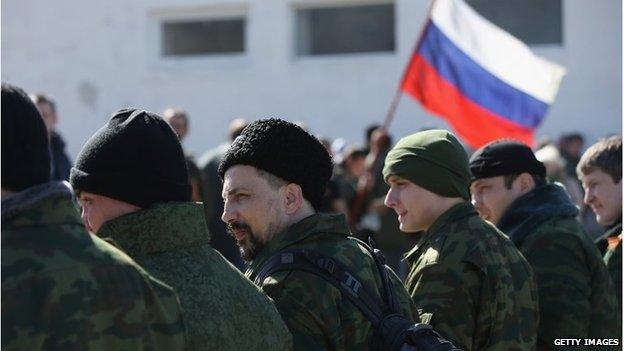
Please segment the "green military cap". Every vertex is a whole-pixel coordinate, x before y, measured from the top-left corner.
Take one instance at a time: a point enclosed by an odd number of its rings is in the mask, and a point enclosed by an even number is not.
[[[463,147],[453,134],[445,130],[429,130],[413,134],[401,139],[387,155],[383,171],[383,175],[386,182],[391,175],[400,176],[432,192],[445,197],[460,197],[467,200],[470,198],[469,188],[470,184],[470,175],[467,155]]]

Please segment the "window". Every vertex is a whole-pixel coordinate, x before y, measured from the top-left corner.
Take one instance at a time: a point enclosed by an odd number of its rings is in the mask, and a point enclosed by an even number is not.
[[[537,44],[562,44],[562,0],[467,0],[467,3],[483,16],[503,29],[521,40],[528,45]]]
[[[385,4],[301,9],[297,10],[297,31],[296,35],[298,55],[314,55],[357,53],[366,52],[392,52],[395,48],[394,15],[394,3]]]
[[[165,56],[180,55],[198,55],[209,54],[242,53],[245,49],[245,20],[242,18],[231,18],[231,19],[180,21],[171,20],[163,21],[161,26],[162,34],[161,54]]]

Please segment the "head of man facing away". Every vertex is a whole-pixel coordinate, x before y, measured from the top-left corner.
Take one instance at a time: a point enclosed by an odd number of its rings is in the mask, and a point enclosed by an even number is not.
[[[10,84],[2,83],[1,91],[2,103],[2,116],[1,120],[2,128],[2,173],[1,178],[2,198],[14,193],[20,192],[28,188],[50,181],[51,171],[49,146],[46,126],[37,108],[23,90]]]
[[[622,214],[622,138],[618,136],[602,140],[591,146],[582,156],[577,166],[577,174],[582,183],[585,192],[584,203],[590,206],[596,215],[596,219],[599,224],[608,227],[621,222]]]
[[[496,225],[498,225],[505,214],[515,200],[539,186],[545,185],[546,168],[542,162],[538,161],[530,148],[524,144],[511,140],[497,140],[486,145],[476,151],[470,159],[470,169],[472,176],[471,191],[472,201],[480,216]]]
[[[469,190],[470,178],[468,170],[468,158],[463,147],[453,134],[445,130],[430,130],[416,133],[401,139],[387,155],[383,172],[384,179],[391,186],[385,198],[385,204],[397,213],[401,231],[406,232],[418,232],[428,230],[438,217],[456,204],[464,202],[469,200]]]
[[[222,219],[228,226],[229,231],[235,238],[244,260],[251,261],[274,236],[293,224],[315,213],[320,206],[322,197],[332,172],[332,161],[328,152],[316,138],[295,124],[279,119],[271,118],[250,123],[235,140],[220,163],[219,175],[224,182],[222,195],[224,200],[224,208]]]
[[[95,133],[87,142],[79,154],[75,166],[71,169],[70,182],[76,193],[82,207],[82,217],[86,227],[92,233],[96,234],[104,223],[120,216],[150,207],[158,203],[173,202],[190,202],[190,187],[183,150],[176,134],[170,125],[156,114],[136,109],[123,109],[114,113],[108,123]]]

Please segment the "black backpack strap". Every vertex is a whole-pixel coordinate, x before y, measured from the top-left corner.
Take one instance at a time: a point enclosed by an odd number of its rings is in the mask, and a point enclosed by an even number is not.
[[[382,295],[387,305],[392,313],[402,314],[401,307],[395,293],[394,287],[392,285],[388,272],[389,267],[385,264],[385,260],[381,251],[377,249],[372,237],[369,237],[369,244],[367,244],[363,241],[354,237],[348,237],[351,239],[355,240],[358,244],[366,249],[370,253],[374,260],[382,282],[383,291]]]
[[[378,298],[376,294],[372,294],[368,287],[363,284],[356,275],[351,272],[344,264],[335,260],[330,257],[311,250],[301,249],[287,249],[279,252],[270,257],[261,267],[258,273],[254,278],[254,283],[260,287],[264,280],[271,275],[279,271],[292,270],[304,271],[321,277],[341,291],[342,295],[349,299],[365,316],[376,329],[386,314],[384,309],[385,303]]]

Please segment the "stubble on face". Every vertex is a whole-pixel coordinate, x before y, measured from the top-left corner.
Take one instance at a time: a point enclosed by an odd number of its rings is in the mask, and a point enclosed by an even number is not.
[[[275,234],[281,231],[283,226],[280,224],[278,215],[275,208],[275,201],[271,200],[267,203],[266,215],[268,222],[265,230],[259,229],[254,231],[249,224],[242,220],[235,220],[227,224],[228,233],[234,237],[242,258],[247,262],[252,261],[264,248],[268,242],[274,238]]]
[[[257,255],[264,247],[265,245],[258,239],[256,234],[254,234],[249,225],[242,221],[234,221],[227,224],[227,228],[230,235],[234,236],[242,258],[248,262],[254,259]]]

